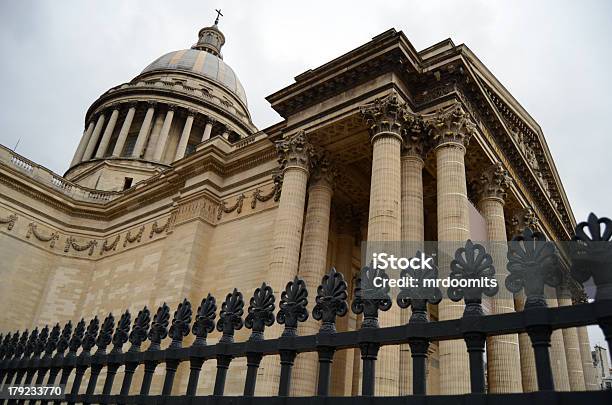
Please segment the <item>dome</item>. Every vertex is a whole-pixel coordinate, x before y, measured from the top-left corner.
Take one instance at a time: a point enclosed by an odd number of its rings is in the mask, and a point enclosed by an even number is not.
[[[244,89],[233,70],[219,57],[207,51],[196,49],[186,49],[168,53],[162,56],[153,62],[144,69],[141,74],[169,70],[174,70],[185,71],[214,81],[233,93],[247,106],[247,101]]]

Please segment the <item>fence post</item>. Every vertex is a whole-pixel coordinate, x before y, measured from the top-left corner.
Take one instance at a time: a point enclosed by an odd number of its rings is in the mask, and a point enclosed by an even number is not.
[[[145,366],[143,379],[140,391],[140,395],[148,395],[150,390],[154,372],[159,361],[156,356],[160,349],[161,345],[161,341],[167,337],[170,312],[169,308],[165,302],[158,308],[149,332],[148,337],[151,343],[145,354]]]
[[[139,364],[140,345],[146,340],[150,322],[150,310],[145,306],[138,314],[135,320],[129,339],[131,346],[126,356],[124,377],[120,391],[120,396],[125,396],[129,395],[133,376],[136,369]]]
[[[187,336],[190,330],[190,326],[192,317],[192,311],[190,302],[186,298],[179,305],[175,312],[170,330],[170,334],[172,341],[167,351],[166,368],[166,374],[162,390],[162,395],[171,395],[175,375],[180,361],[176,358],[169,358],[173,350],[182,348],[182,343],[183,337]]]
[[[213,395],[223,395],[227,372],[233,356],[225,354],[226,345],[234,342],[234,331],[241,329],[244,323],[242,319],[244,303],[243,296],[236,288],[232,293],[227,294],[226,299],[223,303],[220,314],[220,318],[217,323],[217,330],[223,333],[218,345],[217,346],[218,351],[217,358],[217,372],[213,391]]]
[[[215,321],[217,307],[215,298],[210,293],[202,301],[198,308],[195,321],[192,328],[192,333],[197,336],[192,346],[192,352],[196,348],[206,346],[206,339],[208,334],[214,331],[215,325]],[[197,386],[201,369],[205,359],[193,354],[190,357],[190,372],[186,394],[188,396],[195,396],[197,392]]]
[[[117,324],[112,340],[113,344],[113,348],[107,358],[107,374],[102,393],[104,395],[110,395],[111,393],[114,380],[117,371],[121,364],[121,361],[116,360],[122,353],[122,345],[128,341],[130,324],[131,318],[131,314],[126,310]]]
[[[91,349],[95,344],[98,333],[99,325],[99,321],[96,315],[90,322],[87,328],[82,344],[83,349],[77,360],[77,363],[75,377],[71,390],[71,401],[68,401],[68,405],[73,405],[76,401],[76,397],[79,393],[81,383],[85,372],[91,363],[91,357],[90,353]]]

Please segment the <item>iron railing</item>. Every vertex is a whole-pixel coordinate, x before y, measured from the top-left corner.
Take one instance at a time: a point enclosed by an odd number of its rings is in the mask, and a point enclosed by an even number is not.
[[[390,296],[367,298],[367,283],[357,282],[351,309],[358,314],[364,314],[360,330],[336,332],[336,318],[348,314],[347,285],[342,274],[332,268],[317,288],[316,303],[310,315],[321,321],[319,334],[298,337],[297,326],[308,318],[308,293],[305,283],[297,277],[287,284],[280,297],[279,308],[274,317],[276,298],[270,286],[264,284],[255,290],[243,320],[245,302],[241,293],[235,289],[224,299],[216,321],[217,305],[214,297],[208,294],[194,314],[187,298],[180,303],[170,321],[170,309],[165,303],[157,309],[152,321],[147,306],[139,312],[133,322],[129,311],[124,312],[116,324],[112,313],[101,323],[96,316],[87,325],[82,318],[73,329],[72,323],[5,335],[0,344],[0,383],[4,386],[20,384],[67,384],[74,370],[74,378],[65,400],[69,403],[172,404],[187,403],[210,404],[310,404],[315,403],[406,404],[516,404],[516,400],[542,404],[612,404],[612,391],[555,392],[549,350],[553,330],[599,324],[610,346],[612,338],[612,301],[609,292],[612,285],[612,269],[610,265],[612,221],[592,215],[577,227],[572,276],[581,283],[592,277],[598,292],[593,302],[548,309],[544,295],[545,284],[556,286],[561,280],[556,248],[542,234],[528,230],[514,238],[509,246],[507,288],[514,293],[521,291],[525,294],[525,309],[520,312],[484,316],[481,305],[482,290],[468,289],[448,293],[450,300],[464,299],[466,306],[463,318],[429,323],[427,316],[427,304],[437,304],[441,297],[438,293],[426,296],[406,288],[401,291],[396,302],[401,308],[412,307],[412,315],[407,325],[379,328],[378,313],[392,308]],[[527,333],[533,345],[539,392],[503,394],[486,394],[483,355],[487,336]],[[430,342],[463,339],[469,356],[470,393],[462,395],[426,395],[426,361]],[[410,345],[413,364],[413,395],[401,397],[375,397],[375,369],[380,346],[406,344]],[[330,397],[330,375],[334,352],[348,348],[359,348],[362,361],[362,390],[360,397]],[[317,352],[319,364],[316,398],[289,397],[292,370],[296,357],[304,352]],[[473,278],[494,272],[488,256],[477,258],[484,248],[469,241],[451,265],[455,277]],[[258,369],[264,356],[280,355],[280,375],[277,398],[254,397]],[[247,371],[242,397],[223,396],[229,364],[236,358],[246,358]],[[212,395],[196,396],[203,363],[216,360],[216,373]],[[189,361],[190,371],[186,393],[171,395],[178,364]],[[161,364],[165,364],[165,377],[161,393],[150,393],[154,371]],[[139,395],[130,395],[133,374],[142,365],[144,373]],[[275,322],[284,325],[282,336],[264,340],[264,330]],[[234,342],[234,332],[244,326],[253,331],[245,342]],[[366,268],[360,275],[368,279],[386,275],[381,270]],[[207,346],[206,337],[216,328],[222,335],[218,343]],[[113,391],[116,372],[123,365],[125,370],[120,389]],[[104,367],[107,372],[101,393],[96,393],[98,378]],[[196,337],[192,345],[183,348],[183,340],[190,332]],[[411,274],[418,279],[438,275],[425,272]],[[83,392],[81,388],[87,369],[91,375]],[[172,340],[166,349],[161,349],[162,341],[168,337]],[[144,352],[140,347],[147,339],[151,343]],[[126,353],[121,349],[128,340],[131,345]]]

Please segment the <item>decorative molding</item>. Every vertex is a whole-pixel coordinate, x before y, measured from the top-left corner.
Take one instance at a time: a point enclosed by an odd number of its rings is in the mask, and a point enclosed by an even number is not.
[[[68,253],[71,247],[77,252],[81,252],[89,249],[88,255],[91,256],[94,250],[98,243],[99,242],[95,240],[91,240],[83,245],[79,245],[74,237],[68,235],[64,249],[64,253]]]
[[[461,145],[465,147],[468,145],[471,137],[476,131],[476,127],[470,116],[459,102],[457,102],[449,106],[442,108],[431,114],[424,115],[425,124],[431,128],[432,139],[436,147],[450,143]]]
[[[322,150],[315,150],[311,159],[311,174],[310,181],[311,185],[323,181],[328,183],[332,187],[334,186],[335,180],[338,174],[338,171],[335,165],[331,160],[329,152]]]
[[[394,90],[393,92],[381,98],[377,98],[372,102],[360,107],[360,112],[365,120],[369,130],[371,140],[380,135],[393,135],[400,137],[405,123],[411,121],[413,115],[409,111],[405,103],[400,101],[397,94]]]
[[[49,247],[54,248],[56,242],[59,238],[59,232],[52,232],[49,236],[45,235],[38,232],[37,227],[37,223],[31,222],[28,226],[28,231],[26,235],[26,239],[30,239],[33,234],[37,240],[44,242],[50,242]]]
[[[217,214],[217,220],[221,220],[223,213],[230,213],[236,211],[238,215],[242,212],[243,202],[246,197],[244,194],[241,194],[232,206],[228,207],[226,201],[223,201],[219,204]]]
[[[138,233],[136,235],[132,236],[131,231],[128,231],[126,235],[124,240],[123,247],[126,247],[128,243],[129,244],[130,244],[134,242],[138,242],[139,243],[144,232],[145,227],[144,225],[139,228],[139,229]]]
[[[7,224],[7,230],[10,231],[11,231],[15,224],[18,218],[16,214],[10,214],[8,217],[4,218],[0,218],[0,224]]]
[[[111,244],[108,244],[108,239],[105,240],[102,246],[100,251],[100,255],[101,255],[106,252],[111,251],[115,251],[120,239],[120,235],[119,233]]]
[[[252,209],[255,209],[258,201],[261,202],[265,202],[273,198],[275,202],[279,201],[282,188],[282,184],[283,178],[282,173],[278,172],[273,174],[274,186],[267,194],[262,194],[261,188],[256,188],[252,195],[251,206]]]
[[[168,217],[165,224],[163,226],[159,227],[157,221],[154,221],[151,228],[149,235],[149,239],[153,238],[154,234],[159,234],[165,231],[168,231],[170,225],[171,219],[171,217]]]
[[[511,186],[512,181],[507,171],[500,162],[496,162],[485,170],[484,171],[477,182],[475,182],[475,187],[479,202],[486,199],[497,199],[504,203],[506,198],[506,191]]]
[[[313,152],[313,148],[305,131],[301,130],[292,134],[275,143],[278,156],[278,162],[283,172],[290,167],[297,167],[308,171]]]

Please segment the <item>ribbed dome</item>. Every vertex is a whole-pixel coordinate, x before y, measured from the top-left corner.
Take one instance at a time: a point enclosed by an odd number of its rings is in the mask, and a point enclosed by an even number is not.
[[[180,70],[185,71],[211,79],[218,83],[236,95],[246,106],[247,102],[245,91],[234,72],[222,59],[211,53],[196,49],[186,49],[168,53],[160,57],[144,69],[141,73],[169,70]]]

